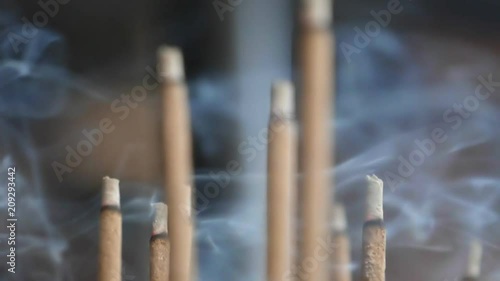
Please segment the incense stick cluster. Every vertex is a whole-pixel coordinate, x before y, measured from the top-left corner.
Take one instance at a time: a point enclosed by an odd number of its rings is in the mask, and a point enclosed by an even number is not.
[[[184,79],[184,69],[182,53],[177,47],[161,47],[158,52],[159,64],[159,72],[163,82],[163,101],[164,111],[163,122],[165,162],[165,182],[166,198],[169,208],[163,203],[153,203],[154,215],[150,245],[150,281],[165,281],[169,280],[182,281],[195,280],[193,264],[196,258],[193,246],[193,231],[194,219],[192,215],[192,188],[191,137],[187,88]],[[99,268],[98,281],[121,281],[122,218],[120,210],[119,181],[105,176],[103,180],[103,195],[100,223]]]
[[[99,255],[98,280],[122,281],[122,217],[120,209],[120,201],[119,180],[104,176],[102,184],[102,201],[100,214],[99,245]],[[153,203],[154,216],[152,224],[152,233],[150,241],[150,280],[155,281],[161,281],[168,280],[170,264],[170,241],[168,236],[167,217],[168,212],[167,207],[164,203]]]
[[[335,247],[322,262],[316,262],[314,267],[299,277],[301,281],[351,281],[351,253],[345,207],[335,200],[333,184],[329,172],[334,162],[331,158],[334,136],[331,129],[331,124],[334,101],[334,56],[334,40],[331,28],[332,17],[331,0],[303,0],[299,37],[299,61],[301,93],[300,118],[295,118],[295,88],[291,81],[276,81],[271,88],[271,106],[269,124],[267,175],[267,281],[299,280],[291,273],[311,258],[318,256],[318,240],[329,237]],[[150,281],[196,281],[196,253],[193,242],[194,226],[192,191],[192,145],[189,114],[188,91],[186,85],[182,52],[176,47],[161,47],[158,52],[160,76],[163,80],[163,143],[165,155],[165,203],[155,203],[150,244]],[[386,265],[386,231],[384,225],[383,198],[383,182],[374,175],[367,175],[366,180],[366,209],[362,244],[361,281],[384,281]],[[120,209],[119,181],[105,176],[103,180],[103,195],[100,218],[99,281],[121,281],[122,219]],[[469,262],[463,280],[477,280],[480,271],[481,243],[474,240],[471,245]],[[301,193],[298,197],[297,175],[299,170],[303,176],[300,185]],[[299,152],[299,125],[301,129],[301,149]],[[302,222],[297,234],[296,221]]]

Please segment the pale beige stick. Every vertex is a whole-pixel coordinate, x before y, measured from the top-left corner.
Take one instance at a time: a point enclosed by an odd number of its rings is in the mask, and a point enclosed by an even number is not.
[[[269,135],[268,152],[268,179],[267,202],[267,229],[268,233],[267,250],[267,281],[282,281],[284,275],[292,271],[294,231],[294,214],[296,194],[297,150],[297,129],[294,114],[294,86],[289,82],[282,81],[274,83],[272,91],[271,112],[268,131]]]
[[[361,281],[385,281],[386,257],[386,232],[383,219],[383,181],[374,175],[367,176],[367,188],[366,209],[365,222],[363,226],[363,251],[361,267]]]
[[[332,0],[303,0],[303,7],[301,11],[300,50],[300,61],[302,100],[301,105],[302,133],[303,137],[301,159],[301,169],[303,173],[303,186],[301,196],[302,234],[299,266],[306,267],[305,262],[309,259],[314,259],[317,255],[316,251],[319,240],[324,239],[328,236],[328,216],[332,194],[330,190],[331,184],[328,178],[327,172],[333,162],[331,158],[333,143],[331,124],[333,97],[333,83],[334,47],[332,33],[330,27],[332,20]],[[305,275],[305,281],[327,281],[327,262],[317,262],[318,266]]]
[[[171,246],[170,271],[170,281],[192,281],[193,243],[193,225],[191,215],[192,189],[192,160],[190,119],[187,87],[184,80],[184,71],[182,53],[178,48],[170,47],[161,47],[159,51],[160,76],[164,80],[163,91],[163,125],[165,157],[165,174],[166,202],[169,207],[168,218],[168,224]]]
[[[332,254],[332,266],[331,276],[330,280],[335,281],[351,281],[351,276],[350,265],[351,261],[350,252],[350,244],[349,237],[347,231],[347,221],[344,206],[339,203],[335,203],[333,210],[332,237],[333,245],[335,245],[335,249]]]
[[[150,241],[150,281],[168,281],[169,279],[170,243],[168,235],[168,218],[167,220],[168,212],[167,206],[163,203],[153,203],[154,211],[154,217],[152,227],[152,235]]]
[[[99,246],[99,254],[98,277],[98,281],[121,281],[122,243],[122,217],[120,209],[120,204],[119,181],[105,176],[102,183],[102,205],[100,213]]]
[[[468,257],[468,261],[465,274],[463,280],[466,281],[475,281],[479,280],[481,268],[482,248],[481,240],[475,239],[470,242]]]

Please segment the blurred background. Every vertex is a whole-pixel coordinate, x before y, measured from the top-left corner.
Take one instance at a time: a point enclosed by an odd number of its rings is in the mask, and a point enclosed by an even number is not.
[[[276,79],[296,79],[297,69],[295,64],[298,1],[215,0],[195,1],[0,0],[0,167],[0,186],[7,186],[7,167],[16,166],[17,238],[17,274],[8,274],[5,261],[0,263],[1,280],[92,280],[96,278],[100,179],[105,175],[120,178],[124,221],[123,280],[148,280],[148,246],[151,220],[150,203],[162,200],[162,167],[160,89],[156,75],[156,48],[164,43],[182,47],[190,92],[197,194],[197,239],[200,280],[264,280],[266,142],[261,133],[267,128],[271,83]],[[336,69],[336,113],[331,128],[336,134],[336,167],[331,169],[339,200],[346,204],[352,248],[354,277],[358,276],[363,217],[364,175],[374,173],[386,181],[385,209],[388,232],[387,280],[460,280],[466,262],[468,242],[476,236],[482,239],[484,247],[482,280],[499,280],[499,244],[500,168],[499,53],[500,4],[495,1],[416,1],[340,1],[335,2]],[[0,253],[6,261],[8,232],[0,227]],[[442,129],[445,141],[423,148],[432,138],[434,129]],[[1,219],[7,216],[7,191],[0,193]],[[397,5],[399,11],[381,20],[380,14],[390,5]],[[105,119],[115,128],[109,133],[95,133]],[[236,172],[227,167],[229,163],[239,166]]]

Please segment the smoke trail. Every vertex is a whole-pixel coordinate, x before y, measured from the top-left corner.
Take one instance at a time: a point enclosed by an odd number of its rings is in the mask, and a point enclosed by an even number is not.
[[[386,31],[349,64],[340,64],[339,72],[340,80],[338,103],[338,114],[336,123],[338,164],[335,170],[339,198],[346,203],[351,224],[350,233],[353,240],[355,257],[359,259],[364,190],[363,175],[374,173],[386,181],[385,204],[386,221],[388,232],[388,279],[419,280],[423,279],[442,280],[461,276],[461,270],[466,254],[466,245],[471,238],[477,236],[489,242],[488,251],[495,249],[500,242],[492,233],[498,233],[500,193],[497,187],[500,183],[497,173],[499,151],[496,147],[500,139],[500,133],[495,124],[500,116],[495,103],[500,89],[493,89],[490,97],[485,100],[478,100],[475,96],[476,88],[483,82],[477,78],[492,75],[494,81],[500,80],[500,76],[492,61],[498,62],[498,58],[470,45],[456,52],[465,58],[461,65],[452,65],[442,73],[434,72],[436,82],[429,83],[425,71],[430,71],[425,63],[446,64],[446,47],[454,43],[422,35],[405,37]],[[412,40],[425,42],[430,46],[417,53],[408,53]],[[384,177],[389,170],[402,179],[393,189]],[[444,142],[440,143],[425,141],[431,139],[435,128],[442,129]],[[411,274],[413,266],[420,268],[419,273]],[[468,65],[467,58],[473,59],[475,64]],[[423,56],[423,61],[417,61],[415,56]],[[460,107],[465,108],[464,112],[457,111]],[[422,147],[422,143],[428,144],[427,148]],[[424,155],[419,160],[415,155]],[[488,272],[495,268],[484,268]],[[413,258],[400,259],[409,255]],[[465,110],[472,106],[474,110]]]

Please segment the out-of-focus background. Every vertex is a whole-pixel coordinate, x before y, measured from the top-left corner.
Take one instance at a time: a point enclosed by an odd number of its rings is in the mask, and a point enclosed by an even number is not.
[[[16,275],[6,272],[6,262],[0,262],[1,280],[91,280],[96,278],[100,179],[105,175],[120,178],[124,219],[123,280],[147,280],[150,225],[150,203],[162,200],[162,167],[160,89],[156,76],[156,48],[162,44],[178,45],[183,49],[190,92],[197,194],[197,239],[200,280],[264,280],[265,258],[265,174],[266,142],[262,135],[267,126],[271,82],[276,79],[295,79],[297,72],[295,61],[298,1],[213,0],[191,1],[1,0],[0,11],[0,186],[7,186],[7,167],[16,166],[18,234]],[[499,57],[500,4],[495,1],[409,1],[356,1],[335,1],[336,69],[336,114],[331,127],[336,133],[336,166],[333,170],[338,200],[346,204],[352,248],[354,277],[358,275],[364,195],[363,177],[372,172],[386,181],[385,209],[388,231],[387,280],[460,280],[467,257],[467,243],[476,236],[483,240],[484,250],[482,280],[499,280],[499,170],[500,164]],[[7,229],[0,230],[0,260],[7,256]],[[7,191],[0,192],[1,220],[7,217]],[[103,122],[113,127],[112,132],[97,131]],[[236,172],[228,168],[229,162],[241,168]],[[393,6],[397,12],[386,12]]]

